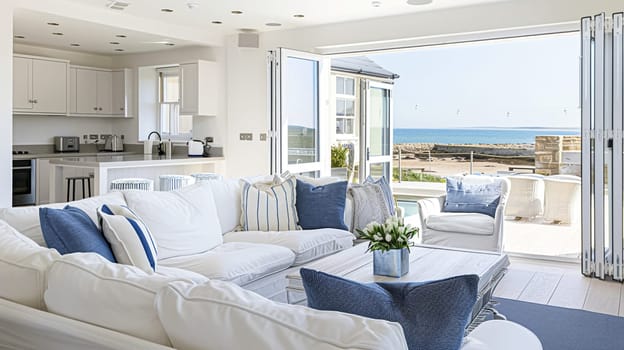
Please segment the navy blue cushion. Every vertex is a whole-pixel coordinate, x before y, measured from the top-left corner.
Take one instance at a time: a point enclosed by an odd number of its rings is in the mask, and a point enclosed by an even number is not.
[[[78,252],[93,252],[99,254],[112,262],[116,262],[109,244],[104,237],[102,233],[86,213],[82,210],[75,207],[67,206],[63,209],[39,208],[40,223],[44,239],[48,247],[56,249],[61,254],[66,254]]]
[[[437,281],[418,283],[371,283],[363,284],[321,272],[302,268],[300,272],[307,297],[308,306],[316,309],[345,312],[371,318],[388,320],[400,323],[404,330],[409,349],[457,350],[461,346],[465,328],[468,324],[477,296],[479,278],[475,275],[464,275]]]
[[[385,200],[391,215],[395,215],[394,199],[393,198],[392,191],[388,182],[384,175],[376,180],[372,176],[368,176],[365,181],[365,183],[371,183],[378,184],[381,188],[383,192]]]
[[[442,212],[457,212],[480,213],[495,217],[495,213],[499,203],[502,189],[501,182],[497,181],[492,183],[482,184],[467,184],[456,178],[450,177],[446,179],[446,198]]]
[[[344,214],[348,182],[344,181],[336,182],[321,186],[317,186],[298,180],[297,179],[296,192],[296,207],[300,226],[304,229],[334,228],[338,229],[349,230],[344,221]]]

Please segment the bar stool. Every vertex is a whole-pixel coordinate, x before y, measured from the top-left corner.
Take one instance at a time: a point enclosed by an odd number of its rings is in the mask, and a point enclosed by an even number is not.
[[[185,175],[159,175],[159,191],[169,191],[176,190],[185,186],[191,185],[195,182],[195,178]]]
[[[70,202],[70,188],[72,189],[71,194],[71,201],[75,200],[76,184],[77,181],[81,181],[82,187],[82,197],[84,198],[91,197],[91,182],[89,176],[78,176],[74,177],[66,177],[67,183],[67,202]],[[85,180],[87,181],[88,195],[86,197],[85,186]]]
[[[206,181],[213,180],[221,180],[224,178],[220,175],[215,173],[194,173],[190,175],[195,179],[196,184],[197,183],[204,182]]]
[[[111,181],[110,186],[110,191],[119,190],[123,191],[126,190],[153,191],[154,187],[154,181],[150,179],[140,178],[122,178],[120,179],[116,179]]]

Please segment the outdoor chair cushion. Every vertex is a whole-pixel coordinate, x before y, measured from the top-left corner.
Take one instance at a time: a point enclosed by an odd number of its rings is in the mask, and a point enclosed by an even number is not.
[[[299,265],[353,246],[354,235],[348,231],[326,228],[326,229],[286,231],[275,232],[275,231],[266,232],[258,231],[243,231],[227,233],[224,237],[224,242],[243,242],[269,244],[285,247],[291,250],[295,255],[294,265]]]
[[[437,231],[450,232],[458,232],[466,234],[481,235],[492,235],[494,231],[494,226],[495,222],[493,218],[487,215],[478,213],[441,213],[439,214],[433,214],[427,217],[425,221],[426,227]]]
[[[475,275],[463,275],[437,281],[418,283],[374,283],[364,284],[317,271],[302,268],[300,272],[307,297],[308,306],[316,309],[346,312],[372,318],[398,322],[403,326],[409,349],[414,350],[424,349],[447,350],[455,350],[459,349],[477,297],[479,277]]]
[[[454,177],[448,177],[446,180],[446,198],[442,212],[448,212],[481,213],[494,217],[500,200],[502,189],[500,182],[482,183],[470,183]]]
[[[160,260],[159,265],[179,268],[189,270],[200,274],[212,279],[217,279],[231,282],[239,285],[243,285],[262,277],[285,269],[291,266],[295,260],[295,255],[290,249],[274,245],[239,242],[223,243],[212,250],[203,253]]]

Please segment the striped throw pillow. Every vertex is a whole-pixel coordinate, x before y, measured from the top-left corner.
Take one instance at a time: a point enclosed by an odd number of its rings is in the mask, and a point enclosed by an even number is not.
[[[152,235],[147,227],[141,219],[128,207],[121,205],[104,205],[98,209],[98,215],[104,236],[109,243],[116,259],[118,263],[135,266],[149,273],[155,272],[157,261],[157,251],[155,242]]]
[[[290,176],[282,181],[277,175],[272,183],[251,183],[245,180],[241,180],[241,204],[242,208],[241,219],[241,225],[244,231],[274,231],[297,230],[301,228],[298,225],[298,220],[296,208],[296,177]]]

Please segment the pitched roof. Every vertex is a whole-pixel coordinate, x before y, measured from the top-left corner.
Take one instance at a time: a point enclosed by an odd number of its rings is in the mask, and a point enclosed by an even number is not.
[[[366,56],[360,56],[358,57],[336,58],[331,59],[331,67],[332,71],[360,74],[375,77],[389,79],[396,79],[400,77],[399,75],[385,69]]]

